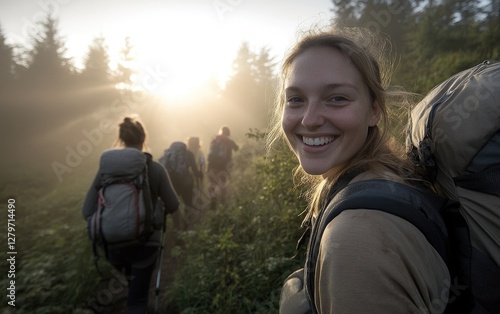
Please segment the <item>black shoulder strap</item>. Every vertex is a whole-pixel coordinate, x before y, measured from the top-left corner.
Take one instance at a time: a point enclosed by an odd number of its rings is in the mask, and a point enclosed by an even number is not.
[[[493,195],[500,196],[500,164],[498,164],[481,171],[482,172],[464,174],[453,179],[456,185],[469,190],[477,191]]]
[[[441,198],[433,193],[422,190],[408,185],[386,180],[368,180],[351,184],[337,194],[335,198],[330,202],[329,208],[334,209],[329,211],[328,215],[324,215],[321,224],[325,228],[328,223],[345,209],[355,209],[360,208],[377,210],[389,213],[402,218],[413,224],[416,228],[420,230],[426,238],[446,262],[449,254],[447,240],[447,228],[440,214],[440,209],[447,207],[448,200]]]
[[[320,214],[313,227],[307,254],[305,274],[306,288],[306,293],[315,314],[313,298],[314,294],[314,275],[321,239],[324,231],[329,223],[344,210],[353,209],[370,209],[383,211],[405,219],[417,227],[441,256],[446,263],[448,263],[449,249],[446,226],[440,216],[439,209],[445,207],[448,201],[432,193],[403,184],[392,181],[378,179],[358,182],[350,184],[335,195],[328,205]]]
[[[154,211],[151,190],[149,174],[149,170],[151,166],[152,160],[152,156],[148,153],[144,153],[146,157],[146,161],[143,173],[142,191],[143,195],[146,214],[144,224],[145,235],[148,239],[153,229],[153,215]]]

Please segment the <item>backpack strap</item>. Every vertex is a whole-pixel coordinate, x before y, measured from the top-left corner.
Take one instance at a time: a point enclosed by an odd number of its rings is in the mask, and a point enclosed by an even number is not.
[[[89,227],[100,235],[95,234],[92,243],[92,247],[94,258],[94,264],[97,271],[102,278],[104,275],[101,270],[99,266],[99,260],[100,256],[99,251],[99,247],[100,245],[103,249],[106,259],[108,259],[108,247],[104,237],[100,226],[101,224],[101,219],[102,207],[106,202],[104,195],[105,186],[100,186],[98,190],[98,206],[95,217],[89,218],[89,224],[93,225]]]
[[[468,173],[454,178],[454,183],[458,186],[466,189],[485,193],[493,195],[500,196],[500,163],[483,171],[475,173]]]
[[[152,161],[152,157],[149,153],[145,153],[146,157],[146,161],[145,166],[143,172],[143,180],[141,188],[142,189],[142,193],[144,200],[145,209],[147,214],[145,218],[144,227],[146,231],[145,235],[148,238],[144,240],[146,240],[150,237],[153,232],[153,215],[154,211],[151,191],[149,175],[149,169],[151,166]]]
[[[481,252],[477,248],[472,248],[471,261],[472,259],[471,276],[473,279],[470,286],[474,300],[474,309],[473,313],[500,313],[500,287],[499,283],[500,279],[500,268],[494,263],[492,259]],[[448,313],[460,313],[457,311],[453,312],[451,311]]]
[[[339,177],[333,186],[331,187],[327,197],[325,208],[320,212],[323,212],[328,205],[331,200],[338,192],[346,187],[350,182],[354,178],[364,172],[367,171],[367,167],[358,167],[351,169]],[[296,249],[296,254],[292,258],[296,257],[298,253],[300,248],[311,235],[312,223],[312,215],[308,215],[303,222],[302,227],[306,228],[302,235],[297,242]]]
[[[484,193],[496,196],[500,196],[500,163],[498,162],[500,157],[500,128],[474,156],[474,157],[460,175],[453,177],[454,183],[455,185],[465,189]]]
[[[314,298],[314,276],[321,238],[328,224],[337,216],[346,209],[370,209],[383,211],[401,217],[417,227],[448,265],[450,250],[448,243],[446,226],[439,213],[438,209],[448,206],[448,201],[432,193],[403,184],[386,180],[377,179],[358,182],[350,184],[335,195],[328,205],[319,215],[313,227],[307,254],[305,272],[306,295],[309,300],[313,313],[316,313]]]

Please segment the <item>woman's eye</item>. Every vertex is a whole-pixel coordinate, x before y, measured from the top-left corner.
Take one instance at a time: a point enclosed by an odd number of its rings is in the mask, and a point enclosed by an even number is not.
[[[346,97],[342,96],[333,96],[328,99],[329,102],[344,102],[348,100]]]
[[[301,103],[303,102],[302,98],[294,96],[290,97],[287,98],[287,103],[294,104]]]

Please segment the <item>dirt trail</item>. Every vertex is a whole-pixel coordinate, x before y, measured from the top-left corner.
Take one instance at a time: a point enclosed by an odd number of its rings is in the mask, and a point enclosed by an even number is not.
[[[165,252],[163,258],[160,280],[159,291],[158,313],[165,314],[163,313],[174,314],[171,310],[167,310],[168,306],[165,295],[166,291],[169,287],[173,279],[175,264],[175,260],[171,256],[171,251],[174,245],[174,238],[172,230],[168,231],[165,246]],[[109,290],[110,281],[114,279],[113,288],[118,293],[114,293],[111,301],[108,305],[104,306],[98,303],[90,307],[94,310],[95,313],[111,314],[127,314],[127,289],[120,289],[120,279],[112,278],[108,278],[102,280],[102,291]],[[149,303],[148,307],[149,313],[154,313],[156,294],[157,271],[155,269],[151,279],[149,297]]]
[[[169,288],[173,280],[176,267],[176,258],[171,256],[172,249],[175,245],[175,239],[173,227],[167,228],[167,234],[161,272],[158,308],[158,313],[163,314],[177,314],[167,303],[166,296],[166,292]],[[100,307],[96,313],[123,314],[127,314],[127,289],[124,289],[114,296],[112,302],[104,308]],[[191,222],[186,224],[188,229],[192,229],[188,226],[194,227],[204,217],[205,211],[197,209],[193,209],[186,214],[185,210],[183,215]],[[155,269],[151,279],[149,297],[148,313],[154,313],[155,306],[156,292],[157,272]],[[103,282],[103,286],[107,286],[111,280],[109,278]],[[167,222],[167,226],[172,226],[172,225]],[[173,219],[169,215],[167,219]]]

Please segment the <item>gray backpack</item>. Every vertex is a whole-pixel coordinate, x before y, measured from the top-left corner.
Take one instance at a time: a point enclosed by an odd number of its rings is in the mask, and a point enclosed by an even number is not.
[[[95,243],[104,246],[106,253],[108,248],[118,248],[139,245],[148,240],[154,229],[152,203],[148,177],[148,157],[138,149],[128,148],[123,149],[111,149],[102,153],[100,161],[100,184],[97,210],[88,220],[88,230],[90,239]]]
[[[500,123],[500,63],[485,62],[457,74],[437,86],[412,110],[409,124],[407,140],[408,154],[415,164],[423,168],[428,175],[430,181],[436,183],[444,197],[459,203],[459,212],[464,224],[460,229],[455,221],[445,219],[446,224],[454,226],[450,230],[451,253],[456,265],[454,283],[458,283],[455,295],[450,293],[450,306],[464,295],[470,295],[468,304],[463,303],[452,313],[500,313]]]
[[[348,173],[335,184],[330,192],[328,204],[319,214],[311,231],[305,267],[305,291],[313,313],[317,313],[314,298],[314,278],[321,237],[328,224],[345,209],[361,208],[385,211],[408,221],[418,228],[447,264],[451,277],[448,291],[443,291],[443,300],[432,300],[433,310],[446,313],[500,313],[500,87],[500,63],[485,62],[457,74],[437,86],[412,110],[407,133],[408,157],[428,174],[428,180],[434,183],[441,190],[439,196],[419,186],[413,187],[383,180],[368,180],[347,185],[359,172]]]

